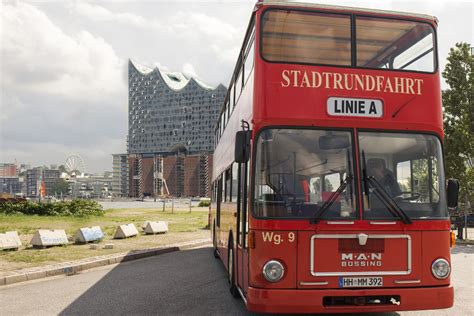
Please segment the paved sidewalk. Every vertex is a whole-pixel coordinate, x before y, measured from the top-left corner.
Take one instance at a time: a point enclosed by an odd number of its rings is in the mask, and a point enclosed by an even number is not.
[[[149,249],[136,250],[128,252],[116,253],[108,255],[91,257],[85,259],[38,267],[18,270],[0,273],[0,286],[53,276],[60,275],[72,275],[84,270],[117,263],[158,255],[175,251],[207,245],[211,243],[211,239],[200,239],[190,242],[186,242],[171,244],[164,247]]]

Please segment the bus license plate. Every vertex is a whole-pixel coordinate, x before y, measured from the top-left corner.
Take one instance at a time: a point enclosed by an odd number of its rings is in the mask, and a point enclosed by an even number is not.
[[[383,277],[340,277],[339,280],[339,286],[340,288],[361,287],[382,287],[383,285]]]

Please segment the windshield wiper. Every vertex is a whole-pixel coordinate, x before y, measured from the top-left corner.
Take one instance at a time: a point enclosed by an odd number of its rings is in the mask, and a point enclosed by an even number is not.
[[[310,219],[310,223],[313,224],[318,223],[320,219],[323,214],[335,201],[339,196],[345,189],[349,183],[350,182],[352,182],[353,178],[353,174],[348,174],[347,176],[335,192],[333,192],[327,201],[322,205],[320,209],[315,212],[314,216]]]
[[[392,197],[387,193],[376,179],[372,175],[365,180],[375,189],[373,192],[376,196],[380,200],[384,203],[387,208],[395,217],[399,217],[405,224],[411,224],[412,222],[405,212],[404,212]]]
[[[408,216],[400,207],[396,202],[385,190],[376,179],[372,176],[367,176],[365,154],[363,150],[362,152],[364,190],[367,197],[367,201],[369,201],[369,186],[371,186],[375,189],[373,192],[378,199],[384,204],[389,212],[395,217],[399,218],[406,224],[411,224],[412,222]]]

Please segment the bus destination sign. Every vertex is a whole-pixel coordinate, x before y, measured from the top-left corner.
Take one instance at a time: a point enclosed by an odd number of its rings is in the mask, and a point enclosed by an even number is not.
[[[327,101],[327,111],[329,115],[334,116],[348,116],[367,117],[378,118],[383,116],[383,104],[381,100],[373,99],[350,98],[334,97],[330,97]]]

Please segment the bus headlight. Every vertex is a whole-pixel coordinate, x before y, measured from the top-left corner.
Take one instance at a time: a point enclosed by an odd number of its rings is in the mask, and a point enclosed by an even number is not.
[[[273,283],[276,282],[280,281],[284,275],[284,268],[282,264],[278,261],[274,260],[270,260],[264,265],[263,270],[263,275],[266,280]]]
[[[442,258],[437,258],[432,264],[432,272],[434,276],[438,279],[444,279],[448,277],[450,273],[450,265],[447,260],[446,260]]]

